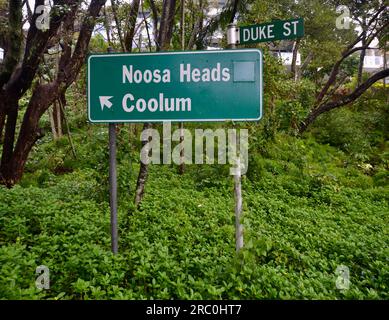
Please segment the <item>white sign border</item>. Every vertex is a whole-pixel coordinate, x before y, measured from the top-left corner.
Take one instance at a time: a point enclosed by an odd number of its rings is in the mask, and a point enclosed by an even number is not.
[[[87,101],[88,118],[89,122],[94,123],[145,123],[149,122],[152,123],[175,122],[210,122],[245,121],[258,121],[262,118],[263,114],[263,52],[259,49],[233,49],[229,50],[213,50],[191,51],[177,51],[164,52],[142,53],[120,53],[98,54],[93,54],[89,55],[87,60],[88,78],[88,103]],[[230,119],[232,118],[208,119],[161,119],[143,120],[145,119],[137,120],[92,120],[90,113],[91,108],[90,97],[90,58],[121,56],[135,56],[143,55],[147,56],[154,55],[190,54],[213,53],[233,53],[236,52],[236,53],[243,52],[255,52],[259,53],[260,59],[260,93],[259,118],[238,118]]]

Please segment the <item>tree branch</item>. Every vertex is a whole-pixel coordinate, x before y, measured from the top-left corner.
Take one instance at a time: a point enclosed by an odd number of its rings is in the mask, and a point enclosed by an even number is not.
[[[61,23],[69,13],[62,11],[59,13],[53,13],[51,16],[49,30],[46,31],[38,30],[35,24],[36,20],[40,14],[34,13],[32,20],[34,22],[30,26],[29,31],[27,36],[25,52],[21,68],[19,70],[15,70],[12,77],[7,85],[9,91],[16,92],[19,98],[20,98],[31,85],[34,78],[41,59],[49,41],[52,37],[56,35]],[[63,0],[54,1],[54,6],[63,6],[66,2]],[[74,5],[78,6],[79,1],[75,0],[70,1],[66,1],[67,4],[72,6]],[[35,4],[35,9],[40,5],[44,5],[44,0],[37,0]]]
[[[8,31],[7,40],[6,42],[10,45],[6,53],[4,61],[3,66],[0,70],[0,91],[4,85],[8,82],[12,74],[18,63],[20,58],[23,37],[22,34],[22,0],[10,0],[9,2]]]
[[[162,15],[159,32],[158,39],[158,44],[157,49],[161,50],[165,50],[170,46],[170,42],[172,34],[174,14],[175,12],[176,0],[164,0],[163,3],[163,10]]]
[[[340,66],[345,59],[355,52],[362,50],[366,50],[374,39],[389,25],[389,22],[387,22],[377,30],[373,34],[369,35],[367,39],[363,46],[358,47],[354,47],[355,41],[353,43],[353,47],[350,48],[350,46],[342,53],[342,57],[337,61],[331,71],[329,78],[321,91],[318,95],[316,101],[316,105],[319,105],[322,100],[327,93],[331,85],[335,82]],[[357,39],[358,39],[357,43],[362,40],[363,36],[363,31]]]
[[[119,19],[118,20],[117,9],[117,5],[115,1],[116,0],[111,0],[112,10],[118,34],[120,44],[123,51],[124,52],[126,51],[125,44],[123,38],[123,36]]]
[[[63,83],[64,88],[62,90],[66,89],[76,78],[79,70],[84,62],[87,52],[90,39],[95,25],[96,19],[98,15],[106,0],[92,0],[89,6],[88,11],[83,21],[77,42],[77,43],[72,56],[68,63],[63,69],[59,70],[58,79],[56,80],[60,83]]]
[[[128,30],[126,33],[124,44],[125,48],[127,52],[131,52],[132,50],[132,42],[135,34],[136,22],[139,10],[139,8],[140,0],[134,0],[132,3],[128,21],[129,21],[129,25]]]
[[[154,34],[154,41],[157,42],[158,34],[158,13],[154,0],[149,0],[149,2],[152,14]],[[158,45],[157,46],[158,48]]]
[[[389,76],[389,69],[385,69],[376,73],[359,86],[351,93],[345,96],[337,101],[330,102],[325,104],[323,104],[312,110],[305,120],[301,122],[299,128],[299,132],[302,133],[307,129],[309,125],[313,123],[319,115],[330,110],[344,106],[354,101],[358,98],[368,89],[376,82],[381,79],[385,78]]]

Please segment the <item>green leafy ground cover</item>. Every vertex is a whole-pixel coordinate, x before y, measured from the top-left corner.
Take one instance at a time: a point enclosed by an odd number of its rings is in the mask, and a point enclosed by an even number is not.
[[[136,152],[127,144],[124,130],[119,136],[119,194],[120,254],[114,257],[110,252],[109,214],[107,180],[107,132],[103,126],[93,126],[88,133],[74,132],[79,160],[72,159],[66,138],[53,143],[48,136],[35,150],[22,183],[10,190],[0,187],[0,299],[251,299],[385,299],[389,298],[388,202],[387,174],[384,169],[373,173],[363,167],[348,163],[346,155],[333,147],[317,143],[311,138],[300,139],[280,134],[250,158],[250,168],[243,180],[245,248],[239,257],[235,256],[232,180],[227,167],[214,165],[188,166],[185,174],[180,177],[175,166],[153,165],[148,179],[145,198],[139,210],[135,210],[132,203],[138,165]],[[42,264],[50,268],[50,290],[38,290],[35,286],[35,268]],[[350,268],[350,289],[337,290],[335,270],[340,264]]]

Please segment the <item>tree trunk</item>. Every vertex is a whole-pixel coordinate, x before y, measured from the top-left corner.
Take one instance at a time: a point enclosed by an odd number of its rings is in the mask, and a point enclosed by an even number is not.
[[[366,19],[364,16],[362,19],[362,26],[361,24],[362,30],[362,37],[361,41],[362,47],[364,47],[365,48],[361,50],[359,58],[359,62],[357,78],[357,86],[360,86],[362,82],[363,69],[365,54],[366,56],[366,48],[365,50],[366,44],[366,37],[367,33],[366,28]]]
[[[357,86],[360,86],[362,82],[363,71],[364,59],[366,54],[366,50],[364,48],[362,51],[361,49],[359,60],[358,72],[357,81]]]
[[[182,149],[180,151],[180,161],[179,170],[179,174],[184,174],[185,170],[185,158],[184,141],[184,123],[182,122],[179,123],[180,135],[180,144],[182,145]]]
[[[55,101],[53,105],[53,111],[54,127],[56,132],[57,138],[61,138],[63,135],[62,125],[63,115],[62,111],[59,104],[59,101]]]
[[[129,23],[129,28],[126,33],[124,42],[125,48],[127,52],[131,52],[132,50],[132,44],[135,33],[135,29],[137,17],[138,17],[140,0],[134,0],[132,3],[128,21]]]
[[[174,17],[176,2],[175,0],[163,0],[163,11],[160,24],[158,40],[157,45],[157,51],[169,49],[170,42],[172,35],[172,29],[174,21]],[[141,162],[137,182],[135,193],[135,205],[138,207],[143,198],[144,194],[145,186],[148,174],[148,165]],[[144,123],[143,130],[148,129],[152,127],[152,123]],[[142,142],[142,149],[146,142]]]
[[[301,78],[302,73],[306,68],[312,60],[313,58],[313,54],[314,53],[310,52],[309,53],[300,67],[297,69],[296,76],[297,81],[299,81]]]
[[[5,122],[5,115],[4,113],[0,113],[0,144],[4,143],[3,142],[3,134]]]
[[[108,21],[108,17],[106,9],[106,5],[105,4],[103,8],[104,12],[104,26],[106,30],[107,40],[109,46],[112,46],[111,37],[111,31],[110,22]]]
[[[384,45],[384,51],[383,49],[384,55],[384,69],[386,69],[387,64],[388,64],[386,56],[386,41]],[[382,81],[383,82],[384,90],[386,89],[386,78],[383,78]],[[386,98],[388,99],[386,99],[389,103],[389,95],[387,95]],[[0,132],[0,138],[1,136],[1,130]],[[1,122],[0,124],[0,129],[1,127]]]
[[[163,9],[160,26],[159,34],[158,38],[158,42],[160,50],[166,50],[169,48],[172,35],[172,31],[174,22],[174,17],[176,2],[176,0],[164,0],[163,3]]]
[[[22,46],[23,33],[22,32],[22,0],[9,0],[8,19],[7,49],[5,52],[3,64],[2,68],[0,68],[0,90],[2,90],[3,86],[8,82],[11,77],[14,70],[19,62]],[[1,33],[3,34],[3,30]]]
[[[300,41],[301,40],[296,40],[294,43],[293,53],[291,67],[291,72],[294,80],[296,83],[298,75],[296,63],[297,63],[297,57]]]
[[[49,108],[48,111],[50,123],[52,133],[53,137],[53,140],[57,140],[58,137],[57,134],[55,126],[54,116],[53,112],[53,108]]]
[[[119,41],[123,52],[127,51],[126,50],[125,44],[123,38],[120,22],[118,18],[117,11],[117,5],[115,1],[113,0],[111,0],[111,5],[112,11],[114,18],[118,34]]]
[[[0,167],[0,177],[2,172],[2,167],[6,170],[11,160],[14,146],[15,138],[16,126],[18,114],[18,100],[12,96],[8,96],[6,99],[7,107],[8,111],[6,115],[5,131],[4,136],[4,141],[1,160]]]
[[[135,201],[135,206],[138,207],[143,198],[144,194],[146,181],[148,176],[148,165],[141,162],[137,181],[137,185],[135,193],[135,198],[134,203]],[[149,123],[145,123],[142,130],[146,130],[151,128],[153,124]],[[147,141],[142,141],[142,148],[149,142]]]
[[[149,4],[151,9],[152,14],[153,26],[153,30],[154,40],[157,44],[158,32],[158,13],[157,8],[155,4],[154,0],[149,0]]]
[[[43,135],[39,127],[39,121],[42,115],[53,102],[57,98],[56,93],[58,88],[56,84],[44,84],[35,89],[23,118],[23,120],[15,147],[13,151],[8,149],[3,152],[0,168],[0,182],[8,187],[11,187],[21,179],[28,156],[36,141],[43,136]],[[9,147],[13,146],[12,135],[12,127],[8,133],[6,129],[4,147],[7,143]],[[7,116],[7,122],[16,115],[12,114]],[[16,126],[16,121],[13,127],[13,131]]]
[[[25,55],[22,60],[21,66],[15,70],[5,85],[0,87],[0,94],[2,98],[0,104],[0,115],[6,118],[4,141],[0,166],[0,184],[11,187],[21,179],[28,156],[36,141],[43,135],[39,125],[39,121],[43,114],[59,97],[63,97],[66,90],[75,80],[80,69],[83,65],[91,35],[93,31],[96,19],[106,0],[91,0],[87,15],[83,21],[74,52],[72,56],[64,54],[61,58],[61,65],[54,81],[47,84],[41,84],[34,87],[18,133],[18,137],[15,145],[15,135],[18,111],[18,101],[31,86],[48,42],[55,37],[61,23],[67,19],[75,19],[75,14],[79,5],[76,0],[68,1],[73,9],[55,16],[51,21],[49,30],[43,32],[31,25],[27,34]],[[35,5],[41,4],[43,0],[38,0]],[[1,72],[2,79],[5,74]]]

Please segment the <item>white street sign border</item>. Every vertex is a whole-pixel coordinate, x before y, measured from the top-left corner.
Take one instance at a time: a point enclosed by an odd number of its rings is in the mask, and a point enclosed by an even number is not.
[[[205,122],[246,121],[258,121],[262,118],[263,114],[263,55],[261,49],[234,49],[230,50],[213,50],[191,51],[180,51],[145,53],[124,53],[102,54],[90,54],[88,58],[87,69],[88,67],[88,103],[87,107],[88,111],[88,118],[89,122],[94,123],[144,123],[148,122],[152,123],[173,122]],[[90,95],[90,59],[93,58],[119,56],[136,56],[143,55],[148,56],[153,55],[192,54],[196,54],[207,53],[211,54],[216,53],[238,53],[241,52],[255,52],[259,53],[260,61],[260,95],[261,93],[259,109],[260,113],[258,118],[250,118],[222,119],[224,118],[216,119],[156,119],[148,120],[144,119],[136,120],[92,120],[90,113],[91,108]]]

